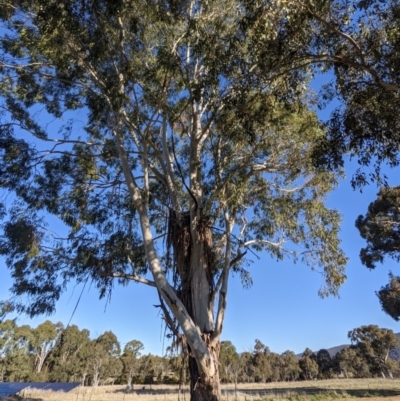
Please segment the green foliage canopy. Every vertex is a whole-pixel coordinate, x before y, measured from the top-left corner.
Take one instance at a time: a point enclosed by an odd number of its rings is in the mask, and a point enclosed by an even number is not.
[[[361,250],[360,255],[362,263],[371,269],[375,268],[377,263],[383,263],[385,256],[393,258],[396,262],[400,262],[400,187],[383,187],[379,192],[376,200],[369,205],[368,210],[365,216],[361,215],[356,219],[356,225],[361,235],[367,242],[367,246]],[[389,275],[389,283],[381,288],[377,293],[379,299],[383,310],[397,321],[400,315],[400,301],[399,278],[391,273]]]
[[[30,298],[30,304],[18,303],[16,308],[31,315],[53,312],[57,300],[70,281],[93,282],[106,297],[116,279],[123,285],[133,280],[156,288],[160,296],[160,307],[170,329],[177,338],[185,337],[191,350],[192,389],[214,388],[218,396],[218,347],[225,314],[229,274],[239,273],[245,285],[252,283],[247,267],[250,253],[265,251],[277,258],[291,257],[321,271],[325,280],[321,295],[336,294],[344,279],[346,258],[340,248],[338,212],[324,207],[325,195],[336,185],[338,176],[320,166],[340,166],[343,152],[353,152],[365,165],[378,153],[394,165],[396,150],[383,152],[381,136],[396,132],[396,124],[381,107],[370,119],[383,122],[376,131],[360,134],[360,121],[383,99],[396,105],[398,64],[397,45],[398,1],[344,1],[232,1],[85,1],[2,0],[0,17],[6,26],[0,41],[1,110],[0,133],[0,186],[15,198],[15,203],[1,208],[3,220],[0,249],[14,277],[13,294]],[[335,68],[335,83],[322,96],[340,96],[346,111],[334,114],[332,122],[324,127],[318,120],[309,84],[316,72]],[[49,214],[65,225],[65,236],[48,226]],[[362,110],[359,99],[368,95],[371,100]]]
[[[389,283],[381,288],[377,293],[379,299],[383,310],[390,316],[398,322],[400,318],[400,276],[394,276],[391,272],[389,275]]]
[[[280,20],[281,12],[296,15],[298,8],[275,9],[272,4],[267,6],[269,17],[258,14],[261,6],[247,2],[236,6],[229,1],[209,4],[198,10],[183,2],[172,12],[167,4],[102,1],[95,6],[85,2],[20,2],[14,6],[4,1],[3,15],[8,31],[2,37],[1,89],[4,114],[1,127],[2,187],[15,193],[19,201],[9,210],[0,246],[15,279],[13,291],[16,295],[30,294],[32,303],[19,307],[31,315],[50,312],[69,280],[91,280],[99,287],[101,295],[106,295],[114,277],[124,283],[131,279],[140,281],[149,268],[142,240],[138,210],[127,191],[125,174],[132,174],[156,235],[165,235],[165,219],[171,208],[179,214],[199,206],[213,230],[216,246],[213,286],[218,282],[222,268],[219,247],[225,243],[224,209],[228,208],[241,233],[230,259],[239,261],[232,267],[249,283],[249,277],[243,266],[245,248],[268,251],[280,258],[287,254],[299,257],[324,272],[327,284],[322,293],[335,292],[344,279],[343,268],[346,260],[338,247],[338,213],[323,206],[323,197],[335,184],[335,176],[317,170],[312,166],[310,156],[315,141],[322,136],[317,117],[308,108],[299,82],[307,82],[311,70],[297,68],[298,58],[290,57],[293,63],[289,72],[281,78],[273,78],[289,61],[290,51],[304,51],[313,33],[302,28],[297,34],[294,28],[307,25],[309,13],[304,11],[297,19]],[[60,119],[70,111],[81,110],[87,114],[83,127],[72,118],[59,125],[58,132],[46,130],[47,123],[37,118],[38,107],[43,107],[48,118]],[[67,236],[59,236],[47,228],[42,211],[58,217],[67,228]],[[283,246],[291,242],[305,246],[305,254]],[[204,138],[200,144],[193,140],[194,131],[201,129]],[[130,171],[121,168],[121,145]],[[279,28],[278,33],[266,30],[271,24]],[[282,52],[282,43],[288,43],[288,49]],[[21,25],[20,15],[27,17]]]
[[[362,263],[371,269],[375,267],[377,262],[382,263],[385,256],[391,257],[397,261],[400,261],[400,187],[384,187],[379,192],[376,200],[369,205],[368,210],[365,216],[360,215],[356,221],[356,226],[360,232],[361,236],[367,241],[367,247],[361,250],[360,255]]]

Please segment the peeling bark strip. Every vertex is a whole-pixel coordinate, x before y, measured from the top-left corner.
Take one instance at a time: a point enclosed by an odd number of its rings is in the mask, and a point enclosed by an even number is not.
[[[212,232],[208,225],[208,219],[202,218],[198,224],[198,235],[199,236],[205,263],[200,266],[197,261],[192,259],[193,248],[194,246],[191,236],[190,224],[190,212],[181,213],[179,218],[174,210],[170,210],[168,223],[167,244],[168,251],[167,256],[167,265],[173,269],[173,276],[174,288],[176,288],[178,296],[186,308],[191,317],[194,318],[193,306],[193,297],[197,295],[192,293],[192,289],[195,284],[194,281],[195,275],[194,271],[197,269],[204,269],[210,294],[213,290],[214,254],[212,250]],[[173,254],[171,259],[171,249]]]
[[[167,245],[168,249],[172,247],[174,252],[173,259],[176,263],[176,267],[179,275],[185,275],[183,266],[190,263],[190,259],[193,245],[193,241],[190,234],[191,221],[190,220],[190,212],[184,212],[179,215],[173,210],[170,211],[168,222]],[[215,258],[212,249],[213,243],[212,232],[209,226],[209,219],[202,215],[197,225],[196,229],[198,236],[203,243],[205,255],[207,259],[207,265],[209,269],[209,273],[208,273],[210,285],[211,285],[212,270]],[[171,259],[169,255],[169,263],[171,263]]]
[[[164,295],[167,297],[170,302],[170,304],[175,306],[176,308],[177,306],[177,304],[175,300],[170,297],[167,291],[163,290]]]

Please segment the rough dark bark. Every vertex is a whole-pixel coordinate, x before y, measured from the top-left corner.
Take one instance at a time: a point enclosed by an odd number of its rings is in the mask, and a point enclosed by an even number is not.
[[[213,377],[202,377],[199,371],[197,363],[194,357],[189,355],[189,362],[190,384],[191,401],[221,401],[221,396],[219,374],[218,366],[216,366],[215,373]],[[210,353],[215,361],[218,361],[219,353],[219,342],[217,346],[210,349]],[[208,345],[210,341],[206,341]],[[209,337],[209,334],[204,336]]]
[[[174,283],[178,296],[182,302],[196,325],[200,331],[215,364],[213,376],[208,375],[201,371],[195,358],[188,345],[187,345],[190,380],[190,387],[191,401],[214,401],[222,399],[221,398],[218,363],[219,351],[219,341],[215,344],[211,345],[211,340],[212,332],[205,332],[205,328],[213,325],[212,321],[199,321],[198,317],[193,309],[193,305],[199,301],[196,297],[198,293],[195,289],[198,284],[196,281],[201,277],[205,280],[211,295],[213,281],[212,274],[214,261],[212,249],[212,237],[211,230],[208,228],[206,219],[201,219],[198,228],[198,234],[202,256],[202,261],[193,258],[193,254],[194,242],[191,235],[190,224],[190,213],[183,213],[178,217],[174,211],[170,211],[167,245],[173,252],[173,256],[169,258],[168,263],[174,267]],[[195,273],[195,269],[205,269],[205,274],[201,275]],[[204,317],[204,312],[199,314]],[[212,307],[208,302],[208,308]]]
[[[176,288],[178,296],[184,305],[193,320],[193,312],[191,294],[191,276],[190,269],[191,249],[190,220],[189,213],[183,213],[178,217],[174,210],[170,210],[167,244],[168,248],[172,248],[173,252],[172,258],[168,252],[167,259],[167,264],[172,266],[174,274],[173,279],[174,287]]]

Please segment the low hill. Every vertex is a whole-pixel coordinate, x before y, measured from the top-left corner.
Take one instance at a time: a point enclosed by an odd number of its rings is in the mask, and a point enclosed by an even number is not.
[[[344,348],[349,346],[351,344],[342,344],[344,345],[335,346],[327,349],[327,350],[332,358],[333,357]]]

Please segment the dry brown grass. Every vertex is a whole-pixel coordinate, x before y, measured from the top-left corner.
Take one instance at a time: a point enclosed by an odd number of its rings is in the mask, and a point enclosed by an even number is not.
[[[223,397],[228,401],[249,401],[256,400],[279,401],[337,401],[362,398],[368,397],[368,401],[400,401],[400,380],[368,379],[339,379],[335,380],[328,380],[301,382],[270,383],[264,384],[256,383],[238,384],[238,394],[234,394],[232,384],[222,386]],[[178,401],[178,386],[168,385],[162,385],[142,386],[135,386],[135,390],[131,392],[125,392],[125,386],[101,386],[96,388],[86,387],[81,387],[67,393],[37,390],[28,390],[20,394],[19,400],[32,401],[165,401]],[[190,401],[188,388],[186,385],[179,398],[180,401]]]
[[[387,379],[376,378],[374,379],[336,379],[324,380],[308,381],[286,382],[262,383],[242,383],[238,384],[238,388],[243,389],[271,389],[314,388],[332,390],[330,389],[343,390],[369,389],[384,390],[399,390],[399,396],[400,394],[400,379],[391,380]],[[223,388],[232,388],[233,384],[228,384],[226,385],[222,385]]]

